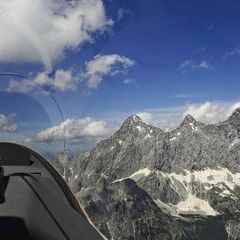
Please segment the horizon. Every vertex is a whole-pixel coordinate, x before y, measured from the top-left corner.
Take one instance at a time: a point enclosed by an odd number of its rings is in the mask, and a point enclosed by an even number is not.
[[[140,121],[147,125],[152,127],[157,128],[166,133],[173,133],[176,129],[180,128],[183,123],[187,120],[189,115],[195,122],[202,124],[204,124],[204,126],[214,125],[218,124],[223,123],[229,120],[234,114],[235,113],[240,111],[240,107],[239,107],[234,110],[233,111],[226,119],[220,120],[218,122],[210,123],[206,123],[199,121],[196,119],[190,114],[185,115],[182,119],[180,119],[177,125],[171,129],[166,129],[162,128],[153,122],[148,122],[149,119],[144,120],[144,117],[138,116],[140,115],[134,114],[129,116],[125,119],[114,129],[113,130],[109,135],[104,137],[99,141],[92,145],[88,146],[88,148],[84,149],[77,148],[73,151],[78,152],[90,152],[95,149],[100,142],[103,141],[110,139],[113,135],[121,129],[126,121],[135,117],[138,117]],[[63,153],[65,152],[58,151],[56,152],[51,156],[53,157],[55,153],[56,154]],[[70,156],[75,153],[71,151],[72,152],[67,153],[68,156],[71,157]],[[137,122],[136,119],[135,122]]]

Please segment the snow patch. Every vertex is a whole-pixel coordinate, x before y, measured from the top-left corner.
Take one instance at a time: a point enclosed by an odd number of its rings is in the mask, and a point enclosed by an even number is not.
[[[180,137],[181,133],[182,132],[178,132],[174,134],[175,135],[170,138],[169,137],[169,141],[173,141],[177,139],[179,135]]]
[[[167,174],[165,173],[163,174],[171,179],[175,178],[175,179],[180,181],[181,183],[185,182],[188,184],[192,182],[193,181],[199,181],[200,183],[215,186],[221,186],[223,182],[226,186],[232,190],[234,190],[235,185],[240,185],[240,173],[234,173],[230,172],[227,168],[216,169],[212,169],[208,168],[203,170],[190,172],[190,171],[185,170],[185,174],[171,173]]]
[[[138,175],[144,175],[146,177],[147,176],[152,172],[147,168],[143,168],[145,169],[141,169],[132,174],[129,178],[133,178]]]
[[[149,138],[151,138],[151,135],[148,133],[144,138],[144,139]]]
[[[133,173],[131,176],[119,179],[116,180],[111,183],[119,182],[128,178],[130,178],[136,181],[137,181],[144,177],[148,176],[151,172],[152,171],[147,168],[142,168],[144,169],[141,169]]]
[[[143,131],[145,129],[141,126],[139,125],[135,127],[137,128],[139,132]]]
[[[225,189],[220,193],[221,196],[226,197],[226,196],[229,197],[233,197],[231,192],[229,190]]]
[[[128,178],[120,178],[122,179],[117,179],[112,182],[113,183],[120,182]]]
[[[190,127],[194,130],[195,130],[195,125],[193,123],[189,123]]]
[[[138,121],[138,117],[135,115],[134,114],[133,119],[136,123]]]
[[[101,177],[105,178],[109,178],[108,177],[105,173],[101,173]]]
[[[214,216],[218,215],[218,212],[213,209],[206,200],[203,200],[191,194],[190,193],[185,201],[183,201],[179,202],[176,206],[177,208],[177,213],[188,214],[199,214],[210,215]]]
[[[240,140],[237,136],[231,143],[229,147],[231,148],[235,146],[234,145],[238,144],[239,142],[240,144]]]

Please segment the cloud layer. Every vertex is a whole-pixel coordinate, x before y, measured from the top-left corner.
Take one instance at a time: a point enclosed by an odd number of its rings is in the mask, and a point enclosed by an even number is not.
[[[50,0],[46,1],[40,0],[0,0],[0,62],[7,62],[25,61],[30,62],[43,62],[48,70],[51,68],[51,61],[55,62],[64,55],[65,50],[78,48],[82,44],[87,41],[92,41],[92,33],[98,32],[101,33],[113,24],[113,21],[107,18],[102,0],[77,0],[73,1],[57,0]]]
[[[207,102],[179,106],[168,108],[150,109],[135,114],[142,118],[145,122],[159,127],[166,131],[169,131],[179,126],[181,122],[187,114],[191,114],[195,119],[204,123],[215,123],[226,120],[231,115],[235,109],[240,107],[240,101],[230,102],[222,102],[218,101],[212,102],[207,101]],[[96,120],[88,117],[80,119],[68,119],[64,122],[60,124],[44,130],[37,134],[32,140],[43,143],[54,141],[63,140],[65,135],[68,141],[78,143],[81,139],[85,142],[96,142],[113,134],[121,125],[128,116],[134,114],[134,112],[130,113],[112,113],[107,117],[103,117],[102,120]]]
[[[186,109],[183,113],[182,115],[184,116],[188,114],[190,114],[194,117],[199,121],[206,123],[215,123],[226,120],[233,112],[235,109],[240,107],[240,101],[232,102],[233,103],[223,102],[213,102],[207,101],[207,102],[199,104],[192,104],[188,105]]]
[[[231,102],[211,101],[213,102],[208,101],[201,103],[190,104],[168,108],[152,109],[146,110],[143,115],[143,120],[145,120],[145,116],[149,115],[148,122],[149,122],[165,130],[170,130],[176,128],[187,114],[190,114],[198,121],[209,124],[216,123],[224,121],[232,114],[235,109],[240,107],[240,101]],[[141,117],[141,115],[137,114]]]
[[[97,89],[106,76],[114,76],[119,74],[123,74],[127,73],[128,69],[133,66],[135,62],[127,57],[115,54],[111,54],[109,55],[97,55],[90,61],[85,63],[85,70],[79,73],[75,74],[70,70],[64,70],[60,69],[55,72],[54,76],[50,76],[45,72],[38,73],[34,78],[25,79],[20,81],[12,80],[9,83],[6,90],[9,92],[15,92],[26,93],[31,91],[35,89],[46,90],[52,89],[53,90],[58,90],[64,92],[70,90],[76,90],[77,86],[81,83],[85,83],[86,87],[93,89]]]
[[[34,139],[38,142],[47,142],[52,141],[63,140],[65,136],[67,140],[73,140],[85,138],[89,138],[98,140],[98,139],[109,135],[110,134],[110,130],[107,125],[108,124],[104,121],[98,120],[91,119],[93,118],[85,117],[87,118],[77,119],[68,119],[62,123],[53,127],[47,129],[42,131],[36,135]]]

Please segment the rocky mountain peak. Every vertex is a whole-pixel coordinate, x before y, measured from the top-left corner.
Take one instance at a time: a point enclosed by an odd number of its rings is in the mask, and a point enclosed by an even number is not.
[[[142,122],[142,119],[137,115],[133,115],[128,118],[129,119],[133,122],[131,123],[134,123]]]
[[[197,122],[193,117],[192,115],[188,114],[187,114],[182,122],[180,126],[183,127],[188,127],[189,126],[194,127],[197,123]]]
[[[237,130],[238,134],[240,134],[240,108],[237,108],[228,119],[227,121],[231,126]]]
[[[228,120],[233,121],[240,121],[240,108],[236,108],[238,109],[235,109],[231,116],[230,116]]]
[[[144,123],[141,118],[137,115],[133,115],[129,117],[123,122],[125,123],[123,123],[121,128],[123,128],[127,127],[127,128],[136,126],[137,125],[142,124]]]

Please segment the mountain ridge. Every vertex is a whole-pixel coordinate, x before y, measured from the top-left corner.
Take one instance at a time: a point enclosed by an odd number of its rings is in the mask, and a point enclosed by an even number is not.
[[[127,118],[119,129],[109,138],[100,142],[88,155],[81,154],[60,168],[61,173],[82,205],[101,231],[111,239],[132,239],[136,240],[145,239],[156,240],[160,239],[167,240],[191,240],[207,239],[205,233],[209,226],[216,228],[209,239],[240,240],[240,222],[236,220],[240,214],[240,128],[239,119],[240,108],[238,108],[224,121],[214,124],[205,124],[197,121],[191,115],[187,115],[179,126],[173,130],[168,132],[144,122],[140,117],[134,115]],[[159,224],[162,220],[167,225],[175,220],[175,229],[159,238],[160,234],[155,228],[155,224]],[[140,231],[139,227],[150,229],[149,233],[145,231]],[[157,207],[161,211],[157,214],[153,214]],[[135,234],[134,229],[139,229],[139,234]],[[135,189],[132,196],[131,188]],[[142,223],[136,223],[138,218]],[[132,224],[133,228],[126,228]],[[138,201],[145,203],[139,205]],[[108,226],[104,221],[110,222]],[[168,230],[160,228],[164,232]],[[120,193],[124,194],[124,199]],[[123,216],[128,216],[123,220]]]

